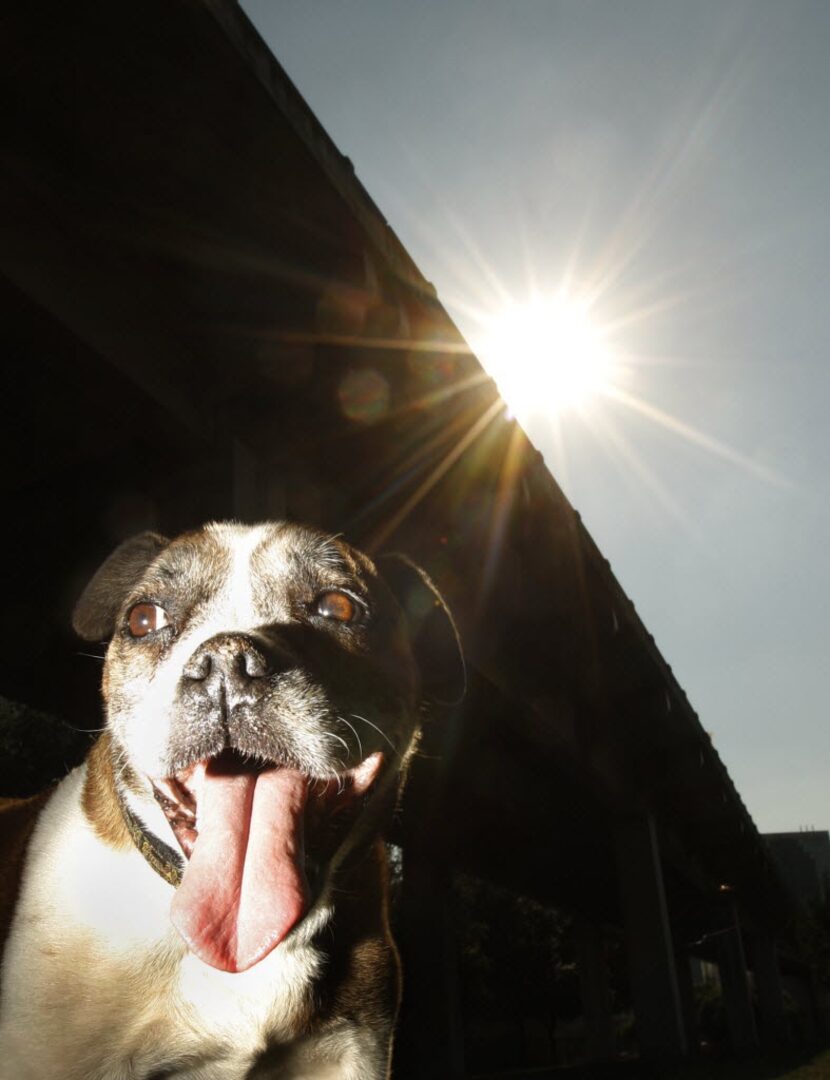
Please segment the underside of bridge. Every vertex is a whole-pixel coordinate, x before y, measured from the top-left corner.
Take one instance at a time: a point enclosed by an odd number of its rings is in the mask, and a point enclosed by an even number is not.
[[[602,937],[623,935],[641,1053],[677,1055],[691,1050],[688,953],[718,961],[735,1045],[750,1046],[764,1033],[780,1034],[784,1018],[775,943],[791,912],[763,842],[698,718],[607,563],[421,275],[343,158],[232,0],[149,0],[139,5],[82,2],[59,10],[36,5],[3,14],[3,81],[14,105],[2,145],[4,394],[3,467],[11,579],[4,598],[1,693],[90,728],[97,713],[97,673],[80,661],[67,629],[70,606],[86,576],[117,541],[148,525],[173,532],[213,517],[288,517],[318,524],[372,550],[404,550],[424,566],[445,593],[459,623],[470,671],[465,703],[429,724],[393,838],[405,852],[401,937],[409,975],[398,1074],[464,1075],[450,979],[435,977],[452,965],[441,882],[460,871],[578,914],[587,936],[581,972],[591,1047],[609,1050],[603,995]],[[753,970],[760,1014],[750,1006],[746,968]],[[429,1048],[415,1037],[429,1025]]]

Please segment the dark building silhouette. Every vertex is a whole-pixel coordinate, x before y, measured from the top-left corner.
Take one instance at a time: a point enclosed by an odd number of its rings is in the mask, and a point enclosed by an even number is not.
[[[830,833],[826,830],[807,829],[801,831],[764,834],[777,866],[785,882],[799,903],[805,906],[830,900]]]

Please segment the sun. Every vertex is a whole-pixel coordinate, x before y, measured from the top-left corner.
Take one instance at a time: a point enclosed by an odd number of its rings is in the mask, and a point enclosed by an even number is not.
[[[512,413],[522,422],[539,415],[558,416],[573,410],[585,414],[612,381],[614,361],[612,348],[601,328],[591,319],[590,304],[563,291],[550,296],[534,296],[523,302],[510,303],[497,313],[483,319],[475,350],[484,367],[494,379],[503,399]]]

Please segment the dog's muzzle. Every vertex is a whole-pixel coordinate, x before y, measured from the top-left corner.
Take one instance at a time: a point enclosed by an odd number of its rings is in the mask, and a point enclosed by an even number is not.
[[[222,633],[200,644],[184,665],[179,678],[171,724],[169,758],[172,771],[178,771],[194,762],[215,756],[230,748],[245,756],[262,760],[300,763],[292,750],[292,734],[281,722],[280,717],[293,690],[302,690],[307,680],[297,656],[279,639],[261,641],[248,634]]]
[[[242,971],[258,962],[289,934],[306,912],[312,895],[307,876],[306,837],[326,830],[333,817],[355,808],[375,782],[384,760],[380,751],[322,781],[309,774],[291,751],[292,723],[281,712],[281,683],[302,677],[296,657],[278,640],[263,644],[251,635],[220,634],[199,645],[185,664],[179,679],[174,722],[171,729],[171,768],[168,775],[147,777],[186,859],[171,908],[172,921],[193,952],[211,966],[227,971]],[[146,836],[133,837],[145,855]],[[148,859],[169,881],[165,868]],[[158,844],[150,852],[158,857]]]
[[[240,704],[251,704],[255,699],[264,679],[288,668],[294,659],[272,645],[267,651],[249,636],[237,634],[220,634],[201,644],[186,663],[182,672],[180,695],[183,701],[189,700],[201,707],[210,705],[231,711]]]

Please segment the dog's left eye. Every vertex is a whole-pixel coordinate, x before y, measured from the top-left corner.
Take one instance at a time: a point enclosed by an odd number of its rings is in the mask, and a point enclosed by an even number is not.
[[[128,615],[127,623],[130,634],[136,638],[144,637],[150,633],[169,625],[169,620],[164,609],[158,605],[146,602],[142,602],[133,606]]]
[[[346,593],[335,591],[329,591],[318,597],[316,605],[316,612],[325,618],[342,623],[351,623],[356,621],[360,614],[360,609],[356,601]]]

